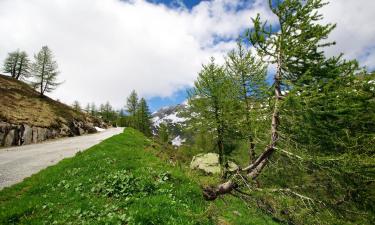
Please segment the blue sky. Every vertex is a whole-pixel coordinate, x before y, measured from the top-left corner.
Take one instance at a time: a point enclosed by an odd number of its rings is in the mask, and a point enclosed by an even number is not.
[[[154,112],[161,108],[166,106],[177,105],[183,102],[188,98],[187,91],[189,89],[181,89],[169,97],[154,97],[147,99],[149,106],[151,112]]]
[[[157,4],[163,4],[169,7],[176,7],[179,3],[179,2],[184,4],[188,9],[191,9],[200,2],[202,1],[200,0],[179,0],[181,1],[175,0],[148,0],[149,2]]]

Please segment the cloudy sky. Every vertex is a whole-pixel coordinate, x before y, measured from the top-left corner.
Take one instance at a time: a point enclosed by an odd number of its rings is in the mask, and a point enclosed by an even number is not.
[[[148,99],[153,111],[162,106],[182,102],[186,95],[185,90],[192,85],[202,64],[211,56],[219,57],[232,48],[235,40],[244,30],[251,27],[251,18],[260,13],[263,18],[273,21],[272,15],[267,8],[267,0],[214,0],[210,1],[188,0],[59,0],[0,0],[0,59],[2,63],[8,52],[18,49],[27,51],[31,56],[44,45],[48,45],[53,51],[61,72],[59,79],[65,83],[50,95],[68,104],[78,99],[83,105],[89,102],[102,103],[109,101],[117,108],[122,107],[128,94],[134,89],[142,96]],[[343,52],[349,58],[356,58],[370,70],[375,70],[375,0],[331,0],[331,4],[322,9],[326,21],[337,23],[337,28],[330,37],[337,41],[337,45],[328,50],[326,54],[333,55]]]

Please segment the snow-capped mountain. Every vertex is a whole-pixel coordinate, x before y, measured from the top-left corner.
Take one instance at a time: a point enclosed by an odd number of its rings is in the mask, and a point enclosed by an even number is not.
[[[153,132],[155,134],[157,134],[158,129],[162,123],[166,125],[167,125],[170,135],[172,139],[172,145],[176,146],[180,146],[184,141],[185,143],[185,139],[181,137],[182,133],[182,129],[185,125],[184,123],[187,119],[182,116],[181,117],[181,112],[185,110],[187,106],[186,102],[183,103],[176,106],[172,106],[164,107],[160,109],[152,114]]]

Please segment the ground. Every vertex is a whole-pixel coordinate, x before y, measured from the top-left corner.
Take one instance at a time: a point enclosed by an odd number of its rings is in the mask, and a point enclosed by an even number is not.
[[[94,134],[87,135],[69,138],[63,138],[31,145],[27,145],[7,148],[0,148],[0,190],[4,187],[20,182],[25,178],[49,166],[57,163],[64,158],[74,156],[77,152],[82,151],[114,135],[122,132],[123,128],[111,128],[104,131]]]
[[[60,127],[61,122],[62,123],[66,124],[74,119],[79,120],[94,120],[94,119],[83,113],[75,111],[70,107],[64,104],[45,96],[46,97],[41,98],[38,92],[31,88],[27,83],[13,79],[13,78],[2,75],[0,75],[0,104],[1,108],[0,113],[0,121],[7,122],[13,124],[27,124],[31,126],[44,127]]]
[[[162,158],[157,157],[159,149],[153,145],[151,141],[135,130],[125,129],[124,133],[115,136],[71,158],[62,160],[61,162],[42,171],[9,188],[0,191],[0,224],[98,224],[261,224],[276,224],[271,218],[254,208],[248,207],[240,200],[231,196],[227,196],[214,202],[207,202],[202,198],[199,175],[178,164],[168,162]]]

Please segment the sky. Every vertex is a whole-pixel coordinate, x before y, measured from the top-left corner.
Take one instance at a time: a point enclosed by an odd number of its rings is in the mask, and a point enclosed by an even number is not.
[[[134,88],[140,96],[148,100],[151,110],[154,111],[161,107],[181,103],[186,97],[186,89],[191,88],[203,62],[207,62],[211,56],[217,57],[218,62],[222,61],[222,56],[234,47],[236,38],[247,29],[252,27],[251,18],[260,13],[262,17],[274,24],[275,18],[267,7],[267,0],[214,0],[210,1],[188,0],[0,0],[0,25],[2,33],[0,37],[0,62],[3,62],[8,52],[18,49],[26,51],[31,57],[45,45],[50,47],[59,66],[59,79],[64,82],[57,90],[50,94],[54,98],[69,104],[77,99],[83,106],[94,101],[97,105],[109,101],[115,108],[119,109],[124,106],[127,97]],[[330,4],[322,9],[326,22],[337,23],[337,27],[332,33],[329,39],[337,41],[337,45],[326,50],[329,56],[344,53],[346,58],[351,59],[355,58],[370,70],[375,70],[375,1],[363,0],[331,0]]]

